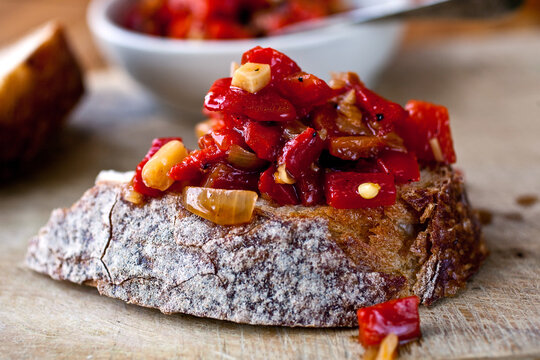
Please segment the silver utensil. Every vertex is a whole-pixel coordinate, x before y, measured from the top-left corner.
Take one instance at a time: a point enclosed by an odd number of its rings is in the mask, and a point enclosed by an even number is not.
[[[506,14],[520,6],[525,1],[521,0],[398,0],[374,1],[356,0],[348,10],[322,18],[296,23],[280,29],[279,34],[306,31],[326,27],[347,24],[357,24],[385,19],[420,17],[448,17],[471,18],[490,18]]]

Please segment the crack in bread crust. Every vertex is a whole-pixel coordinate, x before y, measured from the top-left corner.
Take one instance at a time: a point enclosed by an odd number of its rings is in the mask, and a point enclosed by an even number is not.
[[[53,211],[50,221],[30,243],[27,256],[28,267],[56,278],[96,286],[101,294],[143,306],[156,308],[165,313],[181,313],[251,324],[328,327],[356,325],[355,309],[398,297],[415,294],[426,304],[431,304],[438,298],[455,294],[476,271],[487,252],[481,238],[478,222],[468,204],[461,178],[448,168],[422,171],[422,182],[399,187],[397,204],[384,209],[339,210],[324,206],[309,208],[298,206],[276,207],[262,200],[258,202],[252,223],[233,227],[219,226],[187,212],[173,193],[152,200],[143,206],[136,206],[121,199],[121,185],[101,181],[70,209]],[[426,215],[429,204],[436,204]]]

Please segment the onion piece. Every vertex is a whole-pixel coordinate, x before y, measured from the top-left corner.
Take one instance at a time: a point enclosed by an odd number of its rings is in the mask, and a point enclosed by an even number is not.
[[[260,168],[266,164],[266,161],[257,157],[257,155],[245,149],[238,145],[232,145],[228,153],[227,157],[227,161],[232,165],[241,169],[248,170],[252,170]]]
[[[308,127],[300,121],[298,120],[293,120],[295,121],[288,122],[284,128],[283,131],[283,135],[287,141],[292,139],[306,130]]]
[[[367,158],[375,156],[378,152],[384,148],[385,144],[378,136],[346,136],[344,137],[336,137],[331,139],[329,145],[329,150],[330,154],[344,160],[358,160],[361,158]]]
[[[183,202],[186,209],[191,212],[201,217],[220,225],[234,225],[246,223],[251,221],[258,196],[256,192],[243,190],[228,190],[198,187],[188,187],[183,190]]]

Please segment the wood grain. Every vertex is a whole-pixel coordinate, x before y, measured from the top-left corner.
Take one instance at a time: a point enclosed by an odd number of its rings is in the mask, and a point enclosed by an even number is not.
[[[130,170],[138,162],[153,137],[179,134],[186,138],[190,146],[194,145],[191,126],[196,119],[163,114],[123,76],[113,71],[91,74],[90,80],[91,93],[49,155],[42,162],[41,168],[0,189],[0,339],[0,358],[166,358],[259,359],[272,358],[295,359],[359,359],[364,350],[356,341],[357,329],[327,330],[248,326],[187,316],[169,316],[98,295],[95,289],[55,281],[27,270],[22,263],[28,240],[46,221],[52,208],[70,205],[93,183],[94,176],[102,169]],[[472,204],[492,213],[492,222],[484,228],[491,256],[465,292],[421,310],[423,339],[402,349],[401,354],[404,359],[540,358],[540,202],[524,208],[515,199],[524,194],[540,197],[540,146],[537,139],[540,129],[540,29],[506,31],[481,38],[465,38],[427,45],[414,44],[399,53],[380,79],[379,90],[387,97],[402,103],[410,97],[446,104],[450,109],[459,167],[465,171]]]

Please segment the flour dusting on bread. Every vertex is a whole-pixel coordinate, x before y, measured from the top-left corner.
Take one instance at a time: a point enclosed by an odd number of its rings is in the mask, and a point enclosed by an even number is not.
[[[418,295],[426,305],[439,298],[455,294],[476,271],[487,254],[478,222],[468,205],[461,179],[448,168],[422,171],[422,181],[400,187],[398,202],[383,212],[379,209],[341,210],[323,206],[308,208],[300,206],[275,207],[264,200],[259,200],[252,223],[234,226],[217,225],[186,211],[174,192],[151,200],[143,206],[136,206],[121,198],[123,184],[100,180],[71,209],[55,210],[49,222],[30,243],[26,263],[33,269],[59,279],[96,286],[101,294],[143,306],[156,308],[165,313],[182,313],[252,324],[327,327],[356,325],[356,308],[411,294]],[[355,220],[357,216],[367,217],[372,222],[357,226],[376,226],[386,237],[360,238],[364,232],[346,224],[342,216]],[[378,241],[402,246],[393,263],[388,264],[383,247]],[[413,232],[398,230],[404,225],[390,219],[397,217],[416,224]],[[429,219],[419,220],[429,202],[437,204]]]

